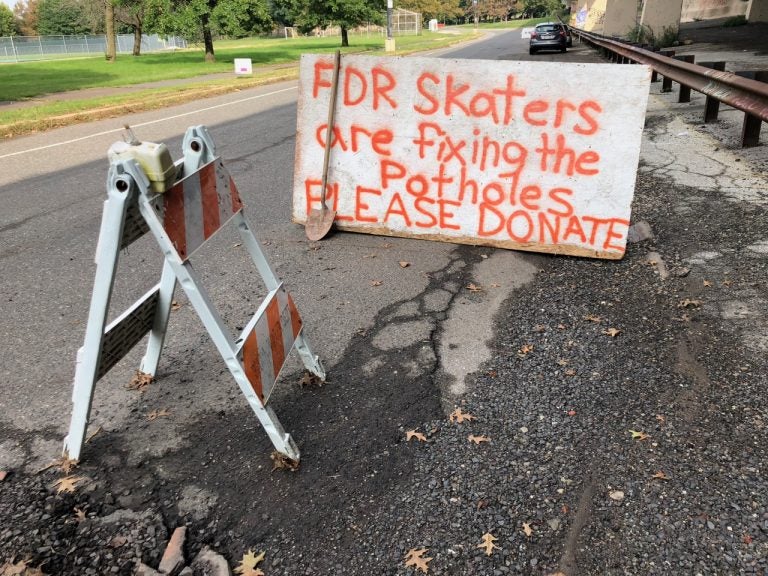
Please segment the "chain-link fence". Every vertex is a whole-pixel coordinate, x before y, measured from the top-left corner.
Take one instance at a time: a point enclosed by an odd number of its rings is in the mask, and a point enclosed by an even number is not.
[[[106,53],[106,35],[73,35],[71,36],[22,36],[0,37],[0,62],[16,62],[38,60],[73,58]],[[141,52],[145,53],[186,48],[187,44],[184,39],[176,37],[160,37],[156,35],[143,35],[141,42]],[[117,35],[117,53],[132,53],[134,44],[134,36],[130,34]]]

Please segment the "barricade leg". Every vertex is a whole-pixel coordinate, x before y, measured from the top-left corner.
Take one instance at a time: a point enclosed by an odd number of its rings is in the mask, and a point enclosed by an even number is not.
[[[96,260],[96,271],[84,344],[78,352],[73,391],[73,411],[68,435],[65,439],[63,450],[65,456],[75,460],[79,459],[87,428],[101,353],[101,346],[111,297],[122,238],[127,204],[135,191],[123,182],[118,185],[114,183],[109,187],[108,196],[105,206],[99,236]]]
[[[274,290],[279,286],[280,281],[268,261],[258,240],[253,233],[244,215],[240,212],[233,217],[242,241],[265,283],[267,290]],[[304,336],[300,334],[296,339],[295,346],[306,369],[317,376],[323,381],[326,377],[326,372],[318,356],[313,354],[309,345]]]
[[[147,351],[142,360],[140,370],[145,373],[155,376],[164,342],[176,284],[176,277],[171,266],[166,259],[163,267],[154,322],[150,333]]]
[[[326,376],[326,371],[319,357],[313,353],[303,333],[296,338],[295,347],[306,369],[325,382]]]
[[[235,345],[231,335],[218,314],[189,262],[176,266],[176,274],[191,303],[195,308],[230,371],[248,402],[273,444],[276,450],[297,461],[300,459],[300,453],[291,436],[285,432],[277,417],[271,408],[265,407],[255,393],[238,357]]]

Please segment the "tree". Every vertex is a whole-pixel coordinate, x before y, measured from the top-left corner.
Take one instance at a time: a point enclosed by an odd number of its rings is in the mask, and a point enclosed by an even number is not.
[[[421,13],[423,20],[426,21],[433,19],[443,20],[456,18],[464,14],[464,10],[461,7],[460,0],[398,0],[398,7],[416,12]]]
[[[148,29],[165,34],[175,34],[190,40],[203,40],[206,61],[211,62],[215,61],[213,41],[214,33],[236,36],[243,36],[257,33],[271,28],[272,24],[265,0],[146,0],[145,9],[145,23]]]
[[[113,0],[104,0],[105,4],[105,36],[106,60],[110,62],[115,62],[117,57],[115,25],[115,8]]]
[[[337,25],[341,28],[342,47],[349,46],[348,35],[349,29],[367,22],[382,23],[382,12],[385,8],[384,4],[374,5],[368,0],[309,0],[305,16],[308,22],[314,21],[317,25],[325,26],[330,24]]]
[[[523,0],[523,8],[525,13],[530,17],[541,17],[550,15],[562,10],[563,6],[561,0]]]
[[[74,0],[40,0],[37,7],[37,33],[40,35],[68,35],[83,34],[88,32],[87,24],[84,20],[82,10]]]
[[[9,7],[3,3],[0,3],[0,36],[11,36],[16,34],[16,21],[13,13]]]
[[[33,36],[37,35],[38,25],[38,20],[39,4],[38,0],[18,0],[14,7],[14,13],[20,34],[26,36]]]
[[[145,15],[145,4],[143,0],[118,0],[115,9],[115,17],[116,21],[128,27],[133,31],[134,39],[132,55],[138,57],[141,53],[141,42],[143,34]]]

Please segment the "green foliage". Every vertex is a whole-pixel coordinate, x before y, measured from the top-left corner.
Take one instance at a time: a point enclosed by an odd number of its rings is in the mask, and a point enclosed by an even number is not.
[[[524,13],[529,17],[543,17],[555,14],[562,10],[562,3],[558,0],[523,0],[522,4]]]
[[[734,16],[727,19],[723,24],[724,27],[734,27],[739,26],[746,25],[748,22],[745,15],[737,15],[739,16]]]
[[[421,13],[422,17],[425,22],[433,18],[442,21],[448,20],[450,21],[464,15],[465,9],[461,5],[460,0],[398,0],[397,7]]]
[[[14,15],[8,6],[3,3],[0,3],[0,36],[10,36],[16,34],[16,24]]]
[[[308,24],[313,22],[319,26],[337,25],[343,28],[348,29],[368,22],[377,23],[382,23],[382,13],[386,8],[386,4],[380,0],[309,0],[304,13],[303,18]]]
[[[643,44],[648,44],[657,48],[666,48],[677,44],[678,40],[678,29],[674,26],[664,26],[661,33],[658,37],[652,28],[646,25],[637,25],[628,32],[626,36],[629,41],[635,42]]]
[[[260,0],[219,0],[211,14],[211,19],[217,31],[234,38],[243,38],[270,29],[273,24],[265,3]]]
[[[64,35],[83,34],[89,31],[88,26],[83,17],[83,12],[81,7],[73,0],[40,0],[38,7],[38,12],[37,33],[40,35]]]

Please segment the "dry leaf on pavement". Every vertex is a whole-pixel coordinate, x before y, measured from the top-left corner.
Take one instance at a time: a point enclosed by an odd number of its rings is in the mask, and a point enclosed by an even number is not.
[[[469,435],[468,438],[469,441],[479,445],[480,444],[484,442],[490,442],[490,437],[484,435],[478,436],[473,435]]]
[[[56,494],[63,492],[74,493],[76,489],[76,484],[84,479],[83,477],[75,476],[70,475],[59,479],[54,482],[52,486],[57,488]]]
[[[583,316],[585,320],[596,323],[600,323],[603,319],[599,316],[590,314],[590,315]]]
[[[243,555],[240,563],[234,570],[235,573],[244,576],[264,576],[264,574],[261,570],[257,568],[257,565],[265,559],[265,552],[255,555],[250,548],[247,553]]]
[[[657,471],[652,477],[653,479],[664,480],[669,480],[669,477],[665,472],[661,471]]]
[[[605,330],[604,333],[614,338],[621,333],[621,330],[612,327]]]
[[[646,439],[650,436],[649,435],[641,431],[629,430],[630,434],[631,434],[632,438],[641,441]]]
[[[475,283],[469,283],[466,288],[471,292],[479,292],[483,291],[483,287],[473,284]]]
[[[524,357],[534,350],[534,346],[531,344],[525,344],[519,349],[517,353],[519,357]]]
[[[165,408],[158,410],[153,410],[147,414],[147,420],[152,421],[157,419],[157,418],[169,416],[170,414],[169,410]]]
[[[300,465],[300,461],[291,459],[288,456],[277,451],[273,451],[269,457],[273,460],[273,465],[272,472],[279,469],[282,470],[287,470],[293,472],[297,471]]]
[[[410,442],[409,441],[414,438],[419,441],[423,442],[427,442],[427,439],[424,434],[415,430],[410,430],[406,432],[406,441]]]
[[[381,286],[383,283],[383,281],[377,279],[375,280],[370,281],[370,285],[373,287]]]
[[[127,389],[136,391],[143,392],[146,388],[153,380],[153,375],[137,370],[134,375],[132,379],[127,386]]]
[[[411,566],[422,571],[424,573],[428,573],[428,563],[434,558],[424,556],[428,549],[427,548],[415,549],[416,548],[409,550],[405,558],[405,566],[407,567]]]
[[[493,543],[498,539],[489,533],[485,533],[482,537],[483,542],[476,547],[480,548],[484,548],[487,556],[491,556],[494,549],[500,550],[501,548]]]
[[[461,408],[457,407],[449,416],[450,421],[453,422],[462,423],[466,420],[468,421],[477,419],[476,417],[469,413],[462,412]]]
[[[404,261],[399,261],[399,266],[402,268],[406,268],[410,266],[410,262]]]
[[[530,523],[524,522],[522,526],[523,526],[522,529],[526,536],[528,537],[532,536],[533,532],[533,530],[531,527]]]
[[[702,301],[700,300],[688,299],[684,299],[678,304],[678,308],[698,308],[702,305]]]
[[[174,300],[173,300],[171,305],[171,309],[172,311],[176,311],[180,309],[182,306],[180,303]]]

